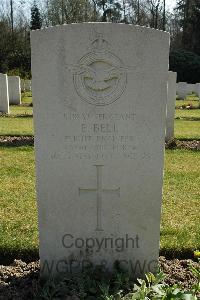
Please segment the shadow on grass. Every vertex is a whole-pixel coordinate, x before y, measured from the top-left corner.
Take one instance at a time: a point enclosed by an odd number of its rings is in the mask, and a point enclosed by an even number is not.
[[[12,264],[15,259],[24,261],[24,262],[28,263],[33,262],[39,259],[39,251],[36,247],[36,249],[29,249],[19,250],[1,249],[0,247],[0,265],[8,265]],[[194,251],[190,249],[176,250],[178,249],[161,249],[159,252],[159,256],[163,256],[167,259],[169,260],[174,259],[194,259]]]
[[[176,140],[183,141],[200,141],[200,138],[184,138],[186,137],[182,138],[180,137]]]
[[[176,117],[175,120],[181,120],[194,121],[200,121],[200,118],[198,117]]]
[[[0,136],[0,147],[13,147],[30,146],[34,146],[34,136]]]
[[[33,114],[8,114],[10,115],[6,114],[1,114],[0,117],[7,118],[33,118]]]
[[[4,265],[4,266],[12,264],[15,259],[17,260],[21,260],[27,263],[29,263],[34,261],[39,260],[39,250],[37,249],[28,249],[20,250],[2,249],[0,247],[0,265]]]
[[[3,135],[1,136],[0,137],[0,147],[13,147],[30,146],[34,146],[34,136],[32,135],[25,135],[27,136],[19,135]],[[178,139],[172,139],[168,142],[165,144],[166,149],[174,150],[178,149],[195,150],[199,151],[199,147],[200,139],[195,139],[191,138],[185,139],[187,138],[180,138]]]
[[[163,256],[167,259],[171,260],[172,259],[194,259],[194,251],[191,249],[186,249],[188,248],[180,250],[174,249],[164,249],[166,248],[159,250],[159,256]]]
[[[33,118],[33,114],[21,114],[17,115],[12,115],[12,117],[17,118]]]

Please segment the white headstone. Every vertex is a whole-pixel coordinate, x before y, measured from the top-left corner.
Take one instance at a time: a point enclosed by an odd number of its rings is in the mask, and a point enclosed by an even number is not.
[[[191,94],[196,92],[196,84],[187,84],[187,94]]]
[[[31,91],[31,80],[25,80],[25,91]]]
[[[186,97],[188,92],[187,89],[187,83],[185,82],[178,82],[177,85],[177,93],[179,97],[179,99],[180,99],[184,100]]]
[[[168,74],[168,93],[166,111],[166,134],[165,139],[167,142],[174,137],[174,120],[175,110],[176,92],[176,85],[177,73],[173,72],[170,71]]]
[[[8,84],[8,79],[6,74],[0,74],[0,112],[7,113],[9,113],[9,101]]]
[[[195,90],[198,97],[200,98],[200,83],[196,83],[196,89]]]
[[[8,80],[9,96],[10,104],[20,105],[21,103],[21,88],[20,77],[18,76],[8,76]]]
[[[23,79],[21,79],[21,91],[24,92],[25,92],[25,80]]]
[[[163,166],[169,47],[169,34],[144,27],[120,24],[92,23],[90,24],[74,24],[53,27],[31,32],[32,48],[32,86],[33,90],[35,135],[37,174],[37,193],[39,214],[41,274],[45,276],[59,273],[80,271],[86,266],[103,265],[112,270],[114,262],[118,261],[119,265],[129,270],[135,276],[143,276],[144,272],[155,271],[155,263],[159,254],[160,222],[162,190]]]

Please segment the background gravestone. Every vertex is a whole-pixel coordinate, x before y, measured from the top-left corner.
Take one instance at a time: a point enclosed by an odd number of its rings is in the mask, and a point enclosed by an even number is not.
[[[26,92],[30,92],[31,90],[31,80],[23,79],[21,79],[21,91]]]
[[[21,92],[25,92],[25,79],[21,79]]]
[[[167,142],[174,137],[174,120],[175,110],[176,92],[176,87],[177,73],[175,72],[169,71],[168,76],[168,82],[167,95],[168,93],[167,102],[167,106],[166,111],[167,115],[166,120],[166,134],[165,138],[166,142]]]
[[[163,165],[168,71],[169,37],[167,33],[143,27],[117,24],[92,23],[94,24],[75,24],[52,27],[32,32],[32,85],[33,93],[37,176],[37,192],[39,217],[41,273],[46,276],[59,273],[80,271],[87,265],[103,265],[111,270],[115,261],[136,276],[141,276],[148,271],[155,271],[155,262],[159,254],[160,218],[162,191]]]
[[[18,76],[8,76],[8,80],[9,96],[10,104],[20,105],[21,103],[21,88],[20,77]]]
[[[177,93],[179,97],[179,99],[183,99],[184,100],[187,95],[187,83],[185,82],[178,82],[177,85]]]
[[[198,97],[200,98],[200,83],[196,83],[196,87],[195,91]]]
[[[8,79],[6,74],[0,74],[0,112],[7,113],[9,113],[9,101],[8,84]]]
[[[190,94],[195,93],[196,89],[196,84],[188,84],[187,82],[187,95]]]
[[[25,83],[25,91],[31,91],[31,80],[25,80],[24,85]]]

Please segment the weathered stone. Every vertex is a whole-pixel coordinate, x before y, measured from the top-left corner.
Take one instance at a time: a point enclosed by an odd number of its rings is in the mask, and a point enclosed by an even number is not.
[[[9,101],[8,84],[8,79],[6,74],[0,74],[0,112],[7,113],[9,113]]]
[[[18,76],[8,76],[8,84],[9,94],[9,98],[10,104],[20,105],[21,103],[21,88],[20,77]]]
[[[160,222],[162,191],[163,166],[168,69],[169,37],[167,33],[143,27],[120,24],[91,23],[93,24],[75,24],[58,26],[32,32],[32,83],[34,106],[35,139],[37,172],[37,192],[39,217],[41,273],[46,276],[59,273],[80,271],[88,266],[103,265],[112,270],[115,262],[127,269],[135,276],[143,276],[144,272],[155,271],[155,265],[159,252]]]
[[[185,82],[178,82],[177,85],[177,93],[179,97],[179,99],[180,99],[184,100],[188,93],[187,87],[187,83]]]
[[[165,138],[166,142],[167,142],[174,137],[174,120],[175,110],[176,92],[176,85],[177,73],[173,72],[169,72],[168,81],[168,95],[167,104],[166,115],[167,113],[166,122],[166,134]]]

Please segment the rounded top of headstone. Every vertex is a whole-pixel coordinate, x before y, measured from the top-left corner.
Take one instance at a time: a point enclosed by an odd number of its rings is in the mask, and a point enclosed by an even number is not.
[[[0,73],[0,77],[6,77],[8,75],[6,74]]]
[[[46,27],[40,29],[34,30],[31,31],[31,35],[34,34],[38,32],[48,32],[59,31],[74,28],[79,28],[88,27],[88,29],[93,28],[91,27],[102,28],[114,28],[118,30],[134,30],[137,32],[145,32],[158,34],[165,35],[169,37],[170,35],[168,32],[144,26],[129,24],[121,23],[101,22],[84,22],[82,23],[75,23],[58,25]]]

